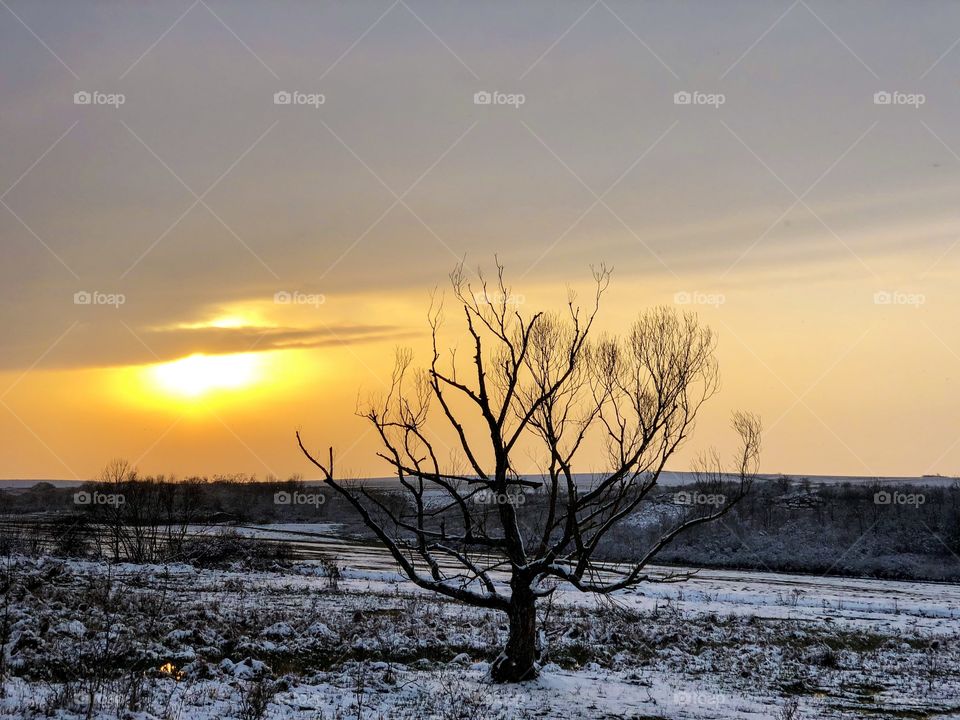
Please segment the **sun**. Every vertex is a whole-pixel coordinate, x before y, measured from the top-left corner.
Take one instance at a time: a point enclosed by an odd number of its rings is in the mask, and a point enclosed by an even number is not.
[[[255,384],[261,377],[261,360],[255,352],[241,354],[217,355],[196,354],[174,361],[149,367],[150,382],[159,390],[166,394],[190,398],[197,398],[215,391],[243,389]]]

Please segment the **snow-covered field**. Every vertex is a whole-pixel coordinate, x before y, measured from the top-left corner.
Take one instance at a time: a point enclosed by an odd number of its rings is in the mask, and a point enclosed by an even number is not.
[[[616,595],[618,604],[636,611],[653,610],[668,603],[685,611],[757,616],[766,619],[790,619],[805,622],[838,624],[877,630],[920,630],[948,635],[960,632],[960,585],[817,576],[766,572],[699,569],[691,580],[681,583],[648,583]],[[277,524],[238,528],[243,535],[288,541],[298,548],[337,558],[346,564],[345,575],[357,581],[366,581],[368,588],[387,592],[406,584],[388,553],[380,548],[342,539],[337,532],[335,523]],[[566,605],[593,606],[592,596],[561,588],[558,594]],[[650,566],[651,575],[664,574],[685,568]],[[414,586],[409,592],[419,592]]]
[[[301,561],[287,567],[200,569],[188,565],[148,566],[13,557],[4,566],[3,625],[6,629],[0,717],[85,717],[92,703],[95,717],[176,718],[758,718],[960,718],[960,586],[727,571],[704,571],[683,584],[648,583],[603,604],[573,591],[560,590],[543,610],[546,650],[541,678],[516,687],[490,685],[487,667],[505,638],[505,617],[445,602],[403,583],[384,553],[337,538],[336,528],[326,525],[247,528],[245,533],[294,540],[337,559],[344,577],[335,584],[317,561]]]

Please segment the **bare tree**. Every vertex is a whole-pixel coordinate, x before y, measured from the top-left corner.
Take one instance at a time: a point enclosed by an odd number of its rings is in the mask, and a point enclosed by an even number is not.
[[[124,487],[138,478],[137,470],[126,460],[122,458],[114,458],[102,470],[99,477],[99,484],[116,497],[122,496]],[[121,558],[125,532],[125,524],[123,514],[119,505],[115,504],[109,504],[97,509],[102,516],[104,521],[102,525],[108,533],[110,550],[113,562],[119,562]],[[97,543],[99,552],[103,551],[103,542],[98,538]],[[94,525],[95,530],[100,529]]]
[[[123,559],[139,562],[176,557],[182,548],[192,524],[198,522],[200,510],[199,498],[201,483],[199,479],[193,478],[182,481],[160,477],[143,477],[129,462],[123,459],[114,459],[108,463],[93,486],[93,491],[109,493],[111,502],[87,505],[87,513],[92,520],[90,528],[100,554],[109,551],[114,563]]]
[[[509,618],[509,639],[491,669],[494,680],[512,682],[536,677],[537,670],[536,602],[565,583],[579,590],[605,595],[650,579],[681,580],[682,572],[652,577],[644,571],[656,554],[683,530],[721,517],[746,493],[757,470],[760,440],[759,419],[737,412],[732,423],[742,442],[733,473],[722,473],[715,454],[698,464],[699,487],[718,490],[705,498],[722,498],[718,504],[692,502],[673,508],[675,521],[651,546],[637,549],[635,563],[605,564],[594,559],[605,535],[649,500],[664,466],[691,432],[698,409],[719,389],[714,335],[691,315],[660,307],[641,316],[624,337],[589,337],[611,274],[605,267],[594,271],[595,289],[585,309],[570,292],[565,312],[523,314],[505,282],[503,268],[498,263],[496,283],[489,285],[482,275],[476,290],[467,280],[462,264],[450,276],[469,342],[469,360],[463,363],[454,349],[441,353],[442,301],[433,300],[428,316],[433,339],[430,367],[416,371],[410,351],[398,351],[390,391],[359,411],[375,427],[384,448],[378,455],[390,465],[407,500],[403,504],[335,475],[333,448],[322,461],[308,451],[297,432],[299,448],[321,470],[324,481],[346,499],[414,584],[471,605],[503,611]],[[604,471],[584,474],[574,460],[597,454],[584,448],[605,447]],[[537,476],[520,474],[521,458],[534,456],[542,470]],[[440,424],[451,443],[442,440]],[[428,429],[432,417],[441,421]]]

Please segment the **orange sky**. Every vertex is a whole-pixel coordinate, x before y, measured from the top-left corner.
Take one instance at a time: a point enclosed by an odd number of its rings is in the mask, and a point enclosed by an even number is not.
[[[273,8],[242,2],[209,9],[156,5],[147,9],[13,2],[0,27],[3,162],[0,166],[0,478],[88,478],[113,457],[126,457],[147,473],[312,475],[292,441],[298,426],[316,446],[336,445],[343,467],[357,474],[383,475],[373,436],[353,413],[357,398],[384,386],[397,345],[410,345],[424,361],[429,297],[459,258],[490,268],[496,252],[528,311],[560,306],[570,285],[587,289],[590,263],[605,262],[616,270],[600,321],[603,330],[623,330],[646,306],[665,304],[693,310],[718,332],[723,389],[705,411],[694,439],[673,465],[684,470],[693,452],[712,445],[730,451],[727,418],[736,407],[760,413],[766,426],[762,467],[765,472],[883,475],[960,472],[960,330],[957,325],[960,224],[956,211],[960,179],[960,49],[951,52],[960,6],[934,4],[920,18],[893,5],[864,19],[856,6],[777,7],[768,3],[575,6],[492,4],[464,8],[432,3]],[[677,94],[699,92],[722,103],[677,102]],[[274,102],[285,91],[303,101]]]

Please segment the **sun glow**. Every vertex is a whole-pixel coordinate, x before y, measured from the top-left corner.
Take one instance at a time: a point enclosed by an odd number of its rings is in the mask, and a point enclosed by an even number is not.
[[[148,370],[152,384],[166,394],[192,398],[196,398],[214,391],[243,389],[255,384],[259,381],[261,374],[261,358],[255,353],[225,355],[210,355],[196,354],[171,362],[153,366]]]
[[[237,316],[223,316],[214,319],[209,322],[209,327],[225,329],[247,327],[254,325],[248,318]]]
[[[253,327],[263,327],[270,324],[263,321],[258,313],[252,310],[244,309],[219,315],[202,321],[192,322],[182,322],[160,328],[162,329],[191,330],[208,329],[212,328],[219,329],[233,329]]]

